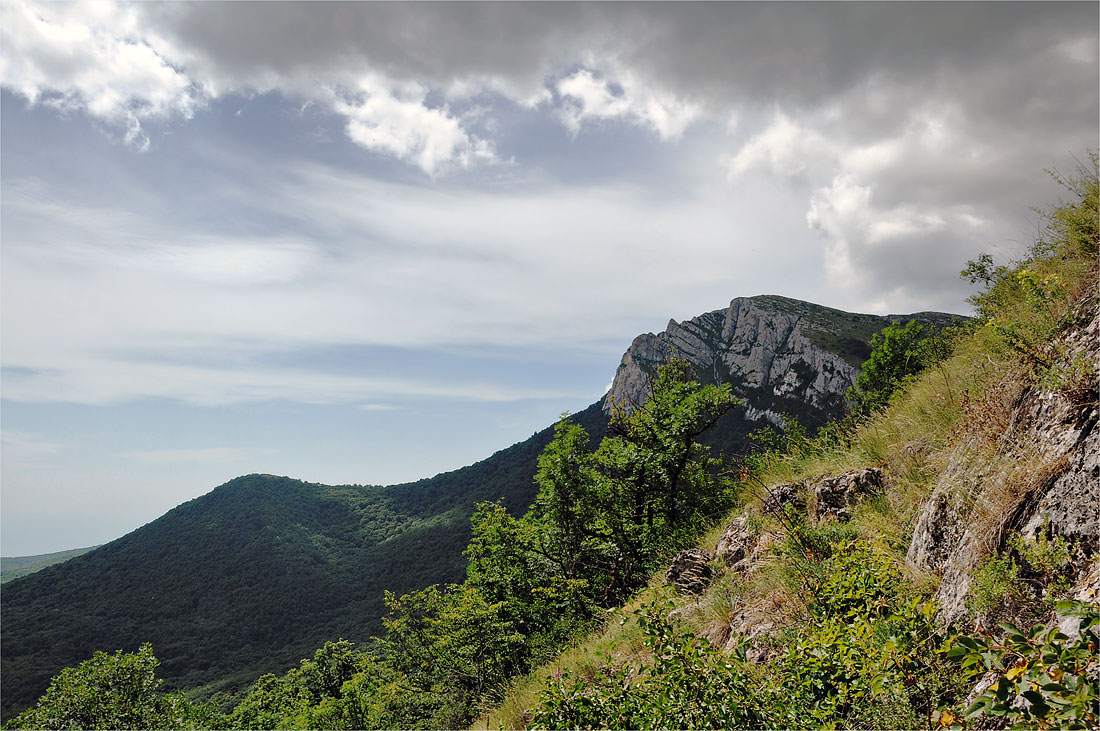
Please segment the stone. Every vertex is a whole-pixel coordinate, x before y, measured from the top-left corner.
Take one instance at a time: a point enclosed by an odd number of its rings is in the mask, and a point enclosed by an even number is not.
[[[682,551],[675,556],[666,574],[666,581],[670,584],[679,592],[685,594],[702,594],[713,577],[713,571],[710,562],[713,558],[709,552],[698,548],[693,548]]]
[[[749,526],[747,516],[743,515],[733,520],[722,533],[715,547],[715,557],[722,560],[728,568],[732,568],[745,561],[750,557],[757,538]]]
[[[671,353],[692,363],[700,382],[731,384],[734,394],[744,400],[744,418],[751,421],[765,420],[782,427],[781,413],[789,412],[794,404],[812,420],[821,423],[843,415],[846,391],[854,384],[861,362],[870,352],[866,334],[896,321],[946,322],[958,317],[919,312],[911,316],[884,316],[846,313],[782,297],[765,295],[732,300],[727,308],[709,312],[682,322],[670,320],[664,332],[638,335],[624,354],[602,407],[609,413],[614,405],[630,410],[644,402],[657,367],[666,361]],[[840,355],[829,348],[845,351]]]
[[[880,493],[884,483],[882,471],[876,468],[865,468],[850,471],[835,477],[826,477],[813,484],[811,488],[815,497],[815,516],[819,520],[835,519],[846,523],[850,518],[850,508],[865,496]]]
[[[1022,385],[1013,374],[995,388],[1002,392],[998,413],[991,416],[999,455],[989,456],[990,435],[984,434],[980,423],[969,432],[961,435],[931,496],[919,514],[906,558],[914,569],[942,573],[937,599],[940,606],[939,619],[944,625],[961,621],[968,613],[966,602],[974,574],[993,551],[1004,550],[1006,537],[1015,532],[1032,541],[1041,530],[1049,537],[1063,537],[1070,546],[1076,572],[1087,580],[1100,547],[1100,434],[1095,393],[1100,377],[1100,315],[1092,299],[1081,308],[1083,323],[1064,332],[1051,346],[1068,372],[1085,362],[1089,370],[1080,380],[1088,386],[1048,388]],[[1023,461],[1035,466],[1020,474],[1014,466]],[[1088,586],[1096,591],[1096,578]],[[1051,371],[1057,374],[1059,362]]]
[[[776,536],[771,532],[758,533],[750,527],[747,515],[742,515],[731,522],[722,533],[715,547],[715,558],[721,560],[729,570],[740,574],[751,575],[766,559],[769,551],[776,541]]]
[[[804,492],[804,487],[802,483],[785,483],[767,487],[768,496],[764,499],[761,510],[765,514],[775,514],[787,505],[791,505],[798,513],[803,513],[806,508]]]

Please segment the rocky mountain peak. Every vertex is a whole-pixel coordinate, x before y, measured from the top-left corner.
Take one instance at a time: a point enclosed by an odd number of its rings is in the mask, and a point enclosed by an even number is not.
[[[671,318],[664,332],[638,335],[623,356],[603,405],[606,412],[616,403],[629,409],[645,401],[655,370],[672,355],[690,361],[700,382],[732,385],[734,393],[745,401],[745,419],[782,424],[782,414],[793,414],[812,426],[839,416],[844,406],[844,394],[854,382],[861,364],[870,353],[870,337],[892,322],[914,320],[940,325],[948,323],[953,316],[934,313],[882,316],[851,313],[774,295],[734,298],[727,308],[703,314],[680,323]]]

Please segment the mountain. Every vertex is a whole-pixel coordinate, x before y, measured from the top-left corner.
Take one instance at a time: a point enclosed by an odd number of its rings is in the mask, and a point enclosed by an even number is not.
[[[0,557],[0,583],[4,583],[17,578],[28,575],[48,566],[65,561],[88,552],[99,546],[94,546],[50,553],[29,556],[9,557]]]
[[[381,631],[385,589],[401,594],[433,583],[461,581],[466,567],[462,552],[470,536],[469,520],[475,502],[503,498],[508,509],[519,514],[534,500],[536,459],[554,433],[552,426],[469,467],[408,484],[389,486],[327,486],[271,475],[249,475],[231,481],[119,539],[83,555],[4,585],[0,606],[4,720],[28,706],[61,668],[79,663],[97,650],[135,649],[143,642],[152,642],[166,686],[204,693],[238,693],[264,672],[282,672],[328,640],[342,637],[360,642]],[[622,359],[608,397],[572,417],[597,440],[605,430],[612,398],[626,404],[644,399],[647,378],[670,351],[689,360],[703,382],[730,383],[746,403],[726,416],[709,435],[710,443],[730,453],[740,450],[745,433],[788,412],[814,428],[841,413],[844,395],[869,352],[869,338],[891,322],[910,318],[852,314],[777,296],[734,299],[730,306],[669,327],[663,334],[638,336]],[[914,318],[937,325],[949,322],[953,316],[923,313]]]
[[[610,390],[601,403],[607,412],[615,403],[629,408],[645,400],[648,382],[670,354],[693,363],[696,379],[702,383],[729,383],[745,408],[729,413],[703,441],[724,452],[738,452],[746,433],[767,422],[781,427],[783,415],[793,416],[811,431],[843,415],[846,391],[855,382],[860,366],[870,354],[870,339],[887,325],[912,320],[938,329],[965,321],[962,316],[931,312],[883,316],[851,313],[780,296],[768,295],[733,299],[727,308],[710,312],[680,323],[671,319],[664,333],[638,335],[621,359]]]

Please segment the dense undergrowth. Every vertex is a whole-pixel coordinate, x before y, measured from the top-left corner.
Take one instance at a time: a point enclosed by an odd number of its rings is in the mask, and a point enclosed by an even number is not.
[[[1004,425],[1020,389],[1032,385],[1095,400],[1093,364],[1062,352],[1056,335],[1096,310],[1097,160],[1094,154],[1075,176],[1057,177],[1075,197],[1048,212],[1043,236],[1019,262],[997,266],[985,255],[963,272],[984,288],[973,300],[978,318],[966,328],[934,335],[903,324],[883,332],[851,396],[856,407],[850,417],[811,436],[797,426],[757,435],[758,450],[735,465],[713,460],[696,441],[734,402],[727,389],[688,382],[684,365],[674,362],[662,371],[645,406],[613,415],[609,436],[593,451],[583,429],[564,420],[539,462],[539,496],[527,515],[515,519],[499,504],[483,503],[474,515],[467,581],[388,597],[385,632],[364,649],[333,641],[284,676],[264,675],[241,702],[223,711],[159,693],[151,664],[102,655],[57,677],[37,707],[13,720],[9,727],[457,728],[462,726],[565,728],[928,728],[990,723],[1034,727],[1096,727],[1096,605],[1067,601],[1069,553],[1056,539],[1007,538],[976,573],[968,607],[977,624],[945,626],[937,620],[936,576],[916,574],[904,561],[923,500],[961,458],[983,466],[983,480],[1004,490],[1004,504],[1045,465],[1022,444],[1006,443]],[[712,548],[725,525],[738,515],[766,547],[745,572],[714,565],[717,576],[703,596],[676,596],[663,586],[663,570],[675,550],[693,545]],[[770,485],[793,484],[866,466],[882,469],[886,487],[854,506],[846,521],[817,519],[812,492],[781,511],[762,511]],[[122,671],[139,677],[126,697],[104,694]],[[1082,631],[1070,638],[1055,627],[1056,616],[1081,616]],[[995,524],[996,501],[974,517]]]

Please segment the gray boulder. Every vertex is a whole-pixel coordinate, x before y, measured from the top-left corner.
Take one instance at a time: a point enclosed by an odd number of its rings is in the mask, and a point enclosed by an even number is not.
[[[713,577],[713,571],[710,562],[713,558],[709,552],[698,548],[693,548],[682,551],[674,558],[670,567],[666,573],[666,581],[673,586],[679,592],[685,594],[702,594]]]

